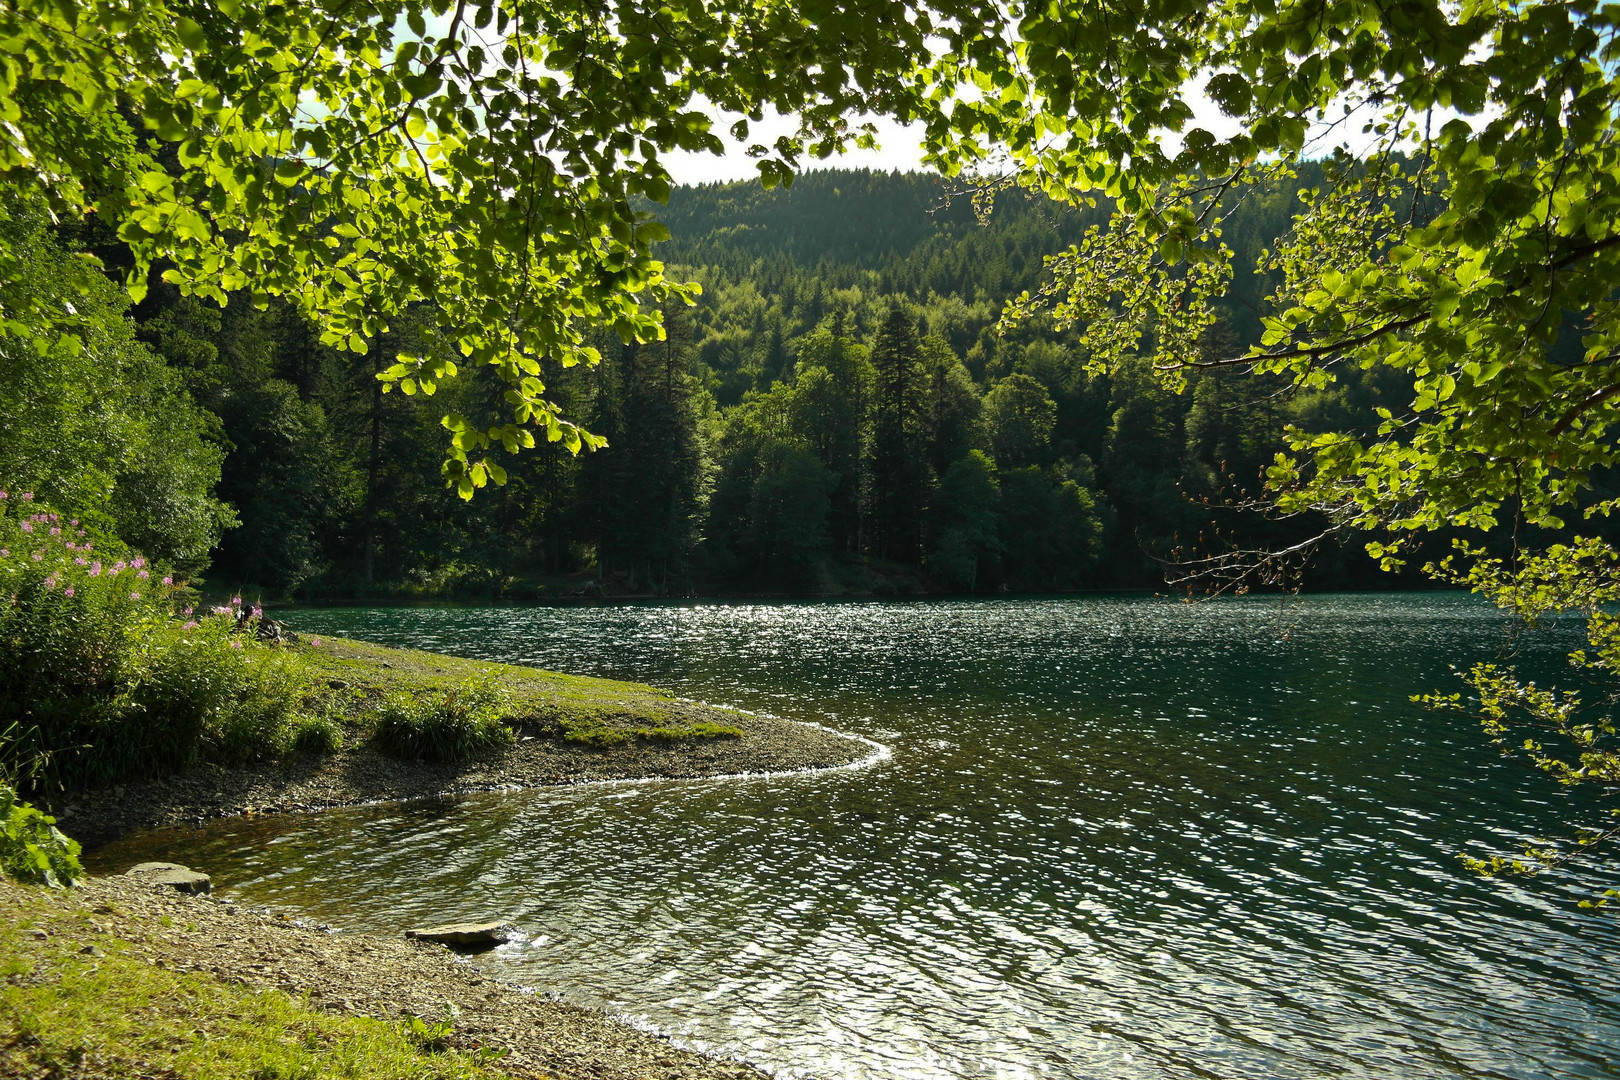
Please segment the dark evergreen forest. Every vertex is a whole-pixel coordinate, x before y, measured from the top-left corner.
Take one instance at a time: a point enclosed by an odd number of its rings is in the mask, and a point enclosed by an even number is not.
[[[504,457],[509,482],[463,503],[439,478],[446,410],[488,416],[500,405],[494,380],[460,378],[435,397],[384,395],[374,375],[414,333],[402,324],[363,355],[320,346],[318,332],[285,307],[235,296],[224,310],[155,280],[146,301],[119,317],[116,290],[97,285],[130,385],[82,406],[129,428],[132,449],[102,455],[108,512],[152,552],[224,589],[251,590],[268,598],[330,599],[397,596],[538,599],[593,595],[986,593],[1160,587],[1171,552],[1284,546],[1319,530],[1319,521],[1274,521],[1237,507],[1257,489],[1286,424],[1345,431],[1369,426],[1386,393],[1375,377],[1349,372],[1330,390],[1298,393],[1240,373],[1212,369],[1171,395],[1139,361],[1110,378],[1088,375],[1074,338],[1036,320],[999,332],[1004,301],[1041,281],[1043,257],[1077,240],[1105,211],[1079,216],[1011,192],[984,214],[934,176],[847,171],[814,172],[772,192],[750,183],[676,189],[660,215],[674,236],[662,252],[676,275],[702,282],[699,305],[665,310],[668,340],[638,347],[602,339],[600,368],[547,371],[551,396],[609,444],[575,458],[553,447]],[[1211,356],[1253,341],[1273,282],[1242,272],[1287,225],[1307,174],[1239,208],[1226,235],[1241,268],[1223,321],[1206,335]],[[36,224],[32,240],[46,297],[86,291],[70,253],[87,247],[116,269],[119,253],[90,232],[61,233]],[[67,473],[20,476],[39,457],[22,451],[51,421],[15,381],[0,453],[17,478],[49,492]],[[1320,589],[1391,583],[1353,543],[1322,550],[1304,582]]]

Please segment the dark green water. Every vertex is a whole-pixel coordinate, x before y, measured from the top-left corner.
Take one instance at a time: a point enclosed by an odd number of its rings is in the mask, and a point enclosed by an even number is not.
[[[1455,867],[1456,850],[1556,826],[1567,797],[1484,747],[1473,723],[1423,713],[1406,695],[1447,684],[1446,666],[1496,655],[1504,628],[1489,608],[1463,597],[1363,595],[1185,605],[1149,599],[507,609],[297,610],[286,617],[303,630],[659,683],[693,697],[827,723],[884,742],[892,755],[863,769],[804,776],[594,786],[217,825],[144,837],[102,854],[106,863],[163,853],[209,870],[241,899],[281,906],[344,929],[394,933],[427,919],[509,915],[528,936],[479,962],[544,992],[604,1007],[687,1042],[795,1077],[1591,1077],[1620,1075],[1620,982],[1615,919],[1574,910],[1602,882],[1549,879],[1527,886],[1477,881]],[[1521,640],[1523,662],[1547,668],[1575,639],[1570,630]]]

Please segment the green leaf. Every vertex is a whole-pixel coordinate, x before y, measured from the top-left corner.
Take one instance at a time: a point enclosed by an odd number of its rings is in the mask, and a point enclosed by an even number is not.
[[[193,53],[201,53],[207,48],[208,40],[201,26],[196,22],[188,17],[182,16],[175,21],[176,32],[182,44]]]

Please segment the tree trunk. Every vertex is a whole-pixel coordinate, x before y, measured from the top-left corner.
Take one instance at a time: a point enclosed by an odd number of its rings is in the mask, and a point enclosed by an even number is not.
[[[377,485],[380,462],[380,437],[382,402],[382,383],[373,377],[372,386],[372,406],[370,420],[370,446],[368,463],[366,501],[366,528],[364,554],[364,579],[367,586],[373,585],[375,580],[375,560],[377,505]]]

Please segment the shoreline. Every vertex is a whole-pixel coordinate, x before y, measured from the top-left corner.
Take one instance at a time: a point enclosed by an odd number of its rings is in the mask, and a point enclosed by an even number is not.
[[[396,1031],[414,1016],[431,1025],[448,1024],[443,1047],[464,1054],[497,1051],[482,1076],[603,1080],[761,1080],[769,1075],[745,1062],[701,1054],[608,1013],[554,1000],[539,989],[520,987],[489,976],[442,945],[356,934],[336,934],[228,900],[185,895],[126,877],[92,877],[71,890],[48,890],[0,879],[0,933],[13,964],[71,995],[96,977],[147,988],[150,1003],[140,1007],[158,1045],[146,1046],[136,1033],[106,1040],[96,1051],[100,1064],[121,1064],[134,1075],[175,1075],[164,1059],[183,1056],[189,1049],[158,1037],[174,1008],[180,1035],[189,1035],[201,1051],[211,1033],[192,1003],[200,989],[229,999],[230,1018],[241,1008],[241,997],[277,996],[296,1012],[381,1022]],[[0,1040],[0,1075],[47,1075],[57,1049],[42,1039]],[[303,1026],[294,1015],[289,1031]],[[0,1036],[9,1024],[0,1015]]]
[[[727,779],[820,772],[865,766],[886,759],[890,751],[882,743],[810,723],[728,710],[727,723],[742,730],[742,736],[671,743],[636,743],[604,748],[572,744],[523,724],[512,746],[462,762],[441,763],[395,759],[369,748],[322,754],[301,754],[284,760],[233,767],[207,763],[170,777],[77,793],[50,809],[62,829],[90,850],[134,831],[200,824],[213,819],[283,813],[307,813],[347,807],[597,783]]]
[[[276,996],[281,1008],[345,1023],[382,1022],[394,1037],[415,1020],[447,1027],[443,1043],[453,1052],[477,1056],[494,1050],[489,1075],[600,1080],[762,1080],[768,1075],[752,1065],[691,1050],[631,1019],[554,1000],[543,986],[518,986],[494,977],[442,945],[362,934],[338,934],[284,914],[209,895],[191,896],[117,873],[88,876],[74,889],[49,890],[0,879],[2,958],[64,988],[94,977],[147,988],[136,1011],[161,1015],[170,1002],[214,998],[226,1017],[236,1018],[243,994]],[[205,820],[581,784],[734,779],[856,768],[888,759],[886,745],[810,722],[793,721],[682,699],[642,686],[339,641],[317,661],[334,683],[374,694],[408,686],[432,687],[476,668],[496,672],[514,687],[513,743],[463,762],[439,763],[390,758],[370,746],[243,765],[204,764],[172,776],[78,793],[53,810],[62,828],[89,850],[136,830],[202,824]],[[186,1008],[179,1034],[160,1047],[119,1029],[120,1015],[96,1019],[106,1054],[143,1075],[153,1069],[167,1076],[188,1035],[200,1049],[207,1031]],[[46,1076],[48,1044],[5,1040],[0,1029],[0,1075],[30,1064]],[[723,721],[728,734],[685,735]],[[270,1035],[295,1029],[279,1018],[268,1028]]]
[[[678,698],[648,686],[386,647],[345,639],[330,639],[322,649],[298,647],[319,676],[367,704],[399,692],[435,692],[471,677],[494,676],[510,694],[510,707],[504,722],[515,732],[511,743],[461,761],[439,762],[392,757],[370,745],[361,727],[346,734],[350,748],[247,763],[203,763],[169,776],[76,792],[45,804],[65,831],[90,849],[136,830],[193,824],[224,817],[326,810],[340,807],[607,781],[704,779],[813,771],[853,766],[888,754],[881,744],[821,726]]]
[[[278,992],[318,1012],[400,1025],[417,1016],[429,1024],[450,1024],[446,1046],[464,1052],[501,1051],[490,1065],[504,1077],[567,1080],[767,1080],[771,1075],[741,1059],[713,1056],[631,1017],[557,1000],[547,986],[508,982],[443,945],[365,933],[339,932],[251,902],[207,894],[187,895],[116,872],[89,874],[76,889],[52,891],[21,886],[0,877],[0,910],[26,892],[57,923],[88,922],[103,935],[90,940],[75,928],[70,947],[82,952],[92,946],[172,974],[208,977],[219,987]],[[559,748],[538,737],[482,759],[449,767],[397,761],[366,750],[348,757],[371,759],[395,783],[387,798],[290,802],[307,785],[274,781],[281,768],[192,771],[185,779],[206,784],[230,775],[236,782],[206,804],[173,798],[176,780],[110,790],[80,802],[63,827],[102,822],[101,843],[139,829],[198,824],[197,811],[208,817],[309,812],[390,801],[407,802],[496,791],[597,784],[634,784],[686,780],[732,780],[863,768],[890,758],[887,745],[815,724],[745,713],[728,713],[743,737],[667,747]],[[570,758],[579,771],[564,777],[535,777],[526,767]],[[279,793],[282,802],[251,806],[232,801],[229,791]],[[434,788],[446,771],[457,774],[449,787]],[[26,955],[36,943],[25,938],[17,951]],[[0,1048],[0,1075],[6,1075],[6,1051]]]

